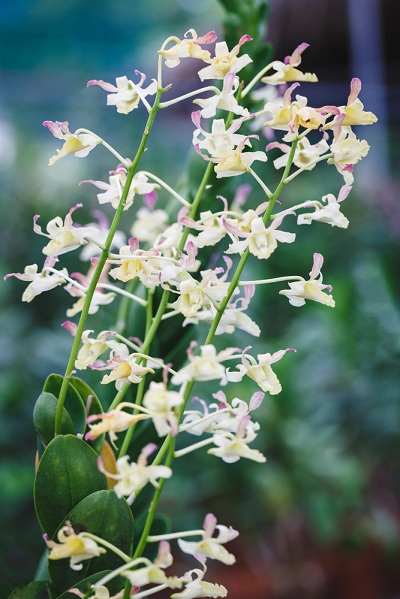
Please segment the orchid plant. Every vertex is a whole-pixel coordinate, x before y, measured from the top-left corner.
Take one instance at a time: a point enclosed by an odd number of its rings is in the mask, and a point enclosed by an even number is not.
[[[158,510],[163,487],[186,454],[204,451],[227,464],[243,459],[263,463],[267,459],[254,445],[260,426],[256,419],[266,395],[279,394],[282,388],[273,365],[296,350],[287,348],[254,356],[250,345],[231,347],[227,337],[239,329],[243,337],[260,335],[260,328],[250,315],[249,306],[258,286],[271,284],[297,308],[312,300],[333,308],[332,286],[322,283],[323,256],[316,251],[311,259],[309,277],[294,273],[271,279],[247,280],[246,267],[250,261],[275,259],[281,243],[295,244],[296,234],[285,229],[290,225],[312,225],[314,220],[335,227],[347,228],[349,221],[340,209],[352,188],[354,165],[368,153],[368,142],[358,139],[351,126],[375,123],[375,114],[365,111],[360,99],[361,82],[354,77],[346,105],[311,107],[305,97],[296,93],[301,82],[317,83],[317,75],[303,71],[301,66],[307,43],[300,44],[284,61],[276,60],[264,65],[250,80],[241,74],[251,63],[251,35],[243,35],[231,49],[211,31],[200,36],[193,28],[181,37],[171,35],[160,45],[156,78],[146,84],[146,76],[137,70],[132,80],[122,75],[113,83],[92,79],[87,85],[107,91],[106,102],[125,118],[141,106],[149,114],[135,156],[126,158],[97,134],[81,127],[71,134],[68,122],[43,122],[62,145],[50,159],[51,166],[72,155],[81,159],[102,145],[113,157],[107,181],[83,180],[98,189],[98,204],[109,204],[115,212],[110,226],[101,212],[96,223],[76,224],[75,211],[83,205],[75,204],[65,216],[56,216],[42,229],[34,216],[33,232],[46,238],[44,266],[29,264],[22,273],[7,274],[28,283],[21,300],[30,302],[43,293],[61,287],[74,298],[66,319],[62,326],[74,339],[64,375],[49,375],[33,412],[39,441],[34,495],[38,520],[44,532],[45,553],[35,581],[12,597],[35,599],[45,592],[50,598],[119,599],[146,597],[170,588],[171,598],[226,597],[228,592],[223,585],[206,580],[208,559],[232,566],[236,558],[225,546],[239,533],[208,513],[200,530],[172,531]],[[196,193],[184,195],[156,174],[140,169],[141,159],[156,122],[157,113],[191,97],[197,109],[191,115],[193,146],[204,172]],[[334,166],[343,182],[338,191],[290,206],[285,205],[285,188],[304,172],[314,170],[321,161]],[[179,326],[188,327],[192,334],[185,362],[171,361],[154,351],[156,336],[169,327],[172,346]],[[199,66],[200,88],[174,98],[167,73],[186,59]],[[252,187],[240,183],[231,198],[218,194],[218,180],[246,176],[252,179],[257,206],[246,205]],[[111,405],[104,405],[101,388],[96,393],[76,372],[90,369],[99,373],[99,384],[116,388]],[[94,331],[91,316],[108,305],[116,306],[115,319],[108,330]],[[71,274],[62,264],[62,254],[80,249],[80,259],[88,265]],[[198,566],[182,573],[173,568],[173,553],[179,550],[195,559]],[[141,339],[128,324],[127,312],[136,303],[145,329]],[[260,164],[272,159],[273,166],[283,174],[274,190],[266,180]],[[253,390],[251,397],[236,397],[235,384],[247,377]],[[209,330],[201,342],[195,330],[199,322]],[[211,399],[201,387],[204,382],[216,385]],[[168,207],[157,199],[161,188],[170,196]],[[269,140],[267,147],[258,144],[260,130]],[[131,215],[133,204],[138,205],[135,220]],[[131,229],[128,239],[119,227]]]

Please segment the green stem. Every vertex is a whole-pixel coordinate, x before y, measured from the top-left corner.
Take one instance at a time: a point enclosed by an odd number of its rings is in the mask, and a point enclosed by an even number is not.
[[[146,323],[145,336],[150,328],[153,316],[153,304],[154,290],[149,290],[148,295],[146,313]],[[123,457],[127,452],[130,443],[135,429],[137,424],[133,424],[127,431],[119,452],[118,457],[119,458]],[[141,405],[143,397],[145,384],[145,377],[143,377],[140,382],[138,386],[135,402],[137,405]],[[134,414],[139,411],[135,409],[133,412]]]
[[[82,335],[84,331],[92,299],[107,259],[113,239],[118,227],[120,219],[122,215],[131,184],[140,159],[145,150],[148,137],[159,107],[160,100],[163,90],[158,90],[153,107],[149,115],[140,144],[132,164],[128,169],[126,181],[117,210],[116,210],[108,235],[88,289],[78,324],[77,330],[64,376],[57,403],[55,422],[55,435],[59,435],[61,431],[61,425],[63,409],[69,383],[69,379],[72,373],[77,356],[79,351]]]
[[[228,289],[226,296],[222,302],[211,326],[204,345],[210,344],[213,340],[216,331],[225,309],[240,280],[240,276],[243,270],[249,255],[248,248],[243,254]],[[156,512],[162,489],[166,479],[159,479],[160,486],[155,493],[147,518],[145,528],[133,558],[140,556],[146,545],[148,535]],[[264,217],[264,223],[270,219],[273,208],[284,186],[283,182],[290,170],[298,140],[295,140],[292,145],[287,165],[283,174],[282,178],[275,191],[271,196]],[[153,463],[155,465],[160,463],[168,450],[168,455],[165,464],[171,466],[174,456],[175,438],[168,434]],[[190,381],[186,386],[184,394],[184,400],[182,404],[178,420],[180,421],[186,408],[195,381]],[[130,596],[126,595],[127,599]]]
[[[152,502],[149,511],[148,517],[141,537],[132,559],[135,559],[141,556],[146,545],[147,541],[157,508],[158,504],[166,479],[160,479],[159,486],[156,491]],[[175,443],[175,439],[171,437],[169,444],[169,449],[167,458],[165,462],[166,466],[170,467],[174,458]]]
[[[150,349],[151,344],[158,329],[167,306],[170,294],[170,291],[164,289],[156,314],[155,314],[150,327],[146,334],[142,348],[142,353],[148,353]],[[189,215],[192,219],[195,216],[200,202],[207,186],[213,167],[212,163],[208,163],[190,210]],[[184,248],[190,231],[189,227],[185,227],[177,250],[176,258],[179,258],[179,254]],[[125,394],[130,384],[126,383],[115,397],[110,407],[110,410],[115,408]]]

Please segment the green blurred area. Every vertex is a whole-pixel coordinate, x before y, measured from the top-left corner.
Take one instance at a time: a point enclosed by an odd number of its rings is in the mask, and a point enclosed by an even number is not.
[[[258,288],[251,305],[253,317],[263,332],[258,340],[243,334],[217,341],[230,346],[252,345],[253,355],[292,346],[298,351],[275,366],[284,389],[278,397],[267,397],[257,415],[262,427],[256,446],[268,456],[267,464],[242,463],[227,465],[204,453],[193,471],[191,458],[179,460],[175,484],[166,486],[164,509],[172,515],[173,527],[198,526],[206,510],[212,510],[224,524],[234,524],[259,556],[270,549],[273,564],[286,564],[277,547],[294,547],[301,557],[326,545],[357,551],[377,540],[389,556],[399,551],[400,496],[399,467],[400,429],[399,374],[400,330],[398,260],[400,221],[397,192],[398,185],[389,172],[374,186],[363,185],[363,174],[375,167],[368,158],[354,169],[356,184],[343,210],[351,222],[348,231],[317,223],[297,229],[295,245],[282,244],[267,263],[253,260],[246,270],[246,280],[294,274],[305,276],[311,269],[313,252],[324,254],[324,282],[332,284],[336,308],[308,304],[297,310],[274,287]],[[135,69],[146,72],[149,82],[156,73],[156,51],[168,34],[180,35],[192,26],[201,34],[213,28],[221,33],[223,12],[215,0],[193,4],[190,0],[105,1],[73,0],[57,3],[46,0],[19,0],[4,6],[1,27],[0,165],[1,173],[0,221],[2,225],[0,261],[2,274],[22,272],[25,265],[42,261],[42,241],[32,233],[32,216],[39,213],[43,224],[82,200],[86,217],[98,207],[91,186],[77,187],[81,179],[102,179],[115,164],[101,148],[84,161],[67,158],[50,169],[46,166],[56,142],[41,124],[46,119],[70,122],[71,131],[84,126],[101,134],[125,156],[132,155],[142,128],[143,112],[125,117],[105,107],[105,94],[101,89],[85,89],[88,78],[109,81],[125,73],[131,78]],[[1,310],[0,319],[0,406],[2,427],[0,481],[2,584],[24,582],[32,576],[44,545],[33,513],[32,492],[36,443],[31,410],[49,372],[63,373],[72,338],[60,326],[72,299],[59,288],[27,305],[19,301],[25,284],[13,279],[0,286]],[[192,130],[190,102],[160,117],[142,165],[174,185],[189,162],[197,170],[199,157],[188,158]],[[337,192],[343,183],[333,167],[320,167],[286,189],[281,201],[291,204]],[[170,72],[177,90],[187,91],[198,83],[194,68],[182,64],[180,73]],[[109,321],[112,305],[89,323],[99,332]],[[399,152],[396,125],[388,149],[394,163]],[[234,396],[246,398],[256,389],[244,383],[235,387]],[[256,171],[270,181],[277,181],[271,162]],[[73,270],[74,257],[67,256],[62,264]],[[258,190],[252,191],[251,204],[259,202]],[[97,377],[91,372],[87,382],[96,384]],[[305,84],[302,93],[312,92]]]

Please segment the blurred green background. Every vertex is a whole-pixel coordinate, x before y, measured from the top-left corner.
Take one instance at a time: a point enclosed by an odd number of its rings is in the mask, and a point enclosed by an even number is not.
[[[230,589],[230,597],[317,598],[389,599],[400,595],[400,579],[397,566],[400,554],[400,370],[399,258],[400,212],[396,171],[399,153],[399,51],[395,44],[393,1],[321,0],[278,0],[270,3],[267,39],[272,42],[274,58],[282,59],[304,40],[312,45],[303,58],[304,70],[317,72],[321,83],[301,86],[311,105],[346,104],[351,76],[363,79],[362,102],[379,116],[379,125],[356,132],[372,144],[370,155],[355,167],[355,186],[343,209],[351,224],[347,231],[320,224],[299,228],[295,246],[282,245],[267,264],[252,261],[245,278],[309,273],[315,250],[325,255],[324,281],[333,285],[336,309],[308,304],[299,310],[290,306],[275,288],[258,289],[252,304],[252,316],[263,330],[259,340],[243,335],[226,341],[226,345],[252,344],[254,354],[291,346],[298,349],[275,367],[284,387],[279,397],[267,397],[258,414],[262,427],[257,446],[268,456],[267,465],[242,462],[228,466],[207,455],[193,473],[190,459],[180,461],[177,486],[166,486],[165,510],[172,515],[174,527],[197,525],[207,509],[215,512],[220,521],[241,529],[237,569],[217,574]],[[249,0],[224,2],[231,9],[228,17],[217,0],[88,1],[15,0],[2,6],[1,31],[0,154],[1,183],[0,220],[2,227],[0,261],[2,274],[23,271],[24,265],[42,261],[42,242],[32,232],[32,216],[40,213],[43,223],[82,200],[88,212],[96,208],[93,189],[76,186],[83,179],[101,179],[115,164],[101,148],[84,161],[68,158],[49,169],[46,162],[54,154],[55,140],[41,124],[45,120],[69,120],[72,131],[80,127],[92,129],[116,146],[123,155],[132,155],[143,124],[140,117],[119,115],[105,106],[105,92],[85,85],[90,78],[111,81],[124,74],[132,78],[135,68],[146,73],[149,81],[156,73],[155,53],[166,36],[195,28],[200,35],[215,28],[221,40],[224,24],[234,30],[237,10],[259,4]],[[32,578],[43,544],[32,505],[35,445],[31,410],[48,373],[63,372],[72,342],[60,325],[72,299],[59,288],[27,305],[20,302],[24,284],[12,279],[0,286],[0,361],[1,459],[0,474],[2,584],[19,584]],[[160,116],[143,165],[174,185],[187,165],[191,141],[190,102]],[[339,191],[342,181],[330,167],[308,173],[285,191],[284,202],[295,203]],[[184,63],[170,74],[177,90],[188,91],[198,83],[194,65]],[[268,163],[263,172],[268,181],[277,177]],[[92,323],[100,331],[109,311]],[[242,384],[243,398],[255,388]],[[65,266],[74,264],[68,255]]]

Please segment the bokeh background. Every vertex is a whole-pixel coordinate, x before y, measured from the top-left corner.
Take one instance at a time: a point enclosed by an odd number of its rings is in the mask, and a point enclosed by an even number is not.
[[[371,144],[370,154],[355,169],[355,187],[344,209],[352,226],[346,231],[317,224],[299,229],[295,248],[281,246],[268,264],[268,276],[309,272],[314,250],[325,255],[325,280],[334,286],[335,311],[317,304],[295,309],[273,290],[258,289],[251,312],[263,331],[260,339],[247,339],[255,354],[292,346],[298,350],[277,366],[284,392],[263,402],[259,448],[269,457],[266,465],[240,462],[227,467],[208,455],[192,471],[192,460],[181,461],[175,495],[168,486],[164,505],[175,527],[197,525],[208,509],[243,533],[236,547],[238,566],[214,574],[230,588],[230,597],[254,599],[394,599],[400,596],[400,391],[399,237],[400,233],[399,181],[396,172],[399,156],[400,57],[396,28],[397,0],[271,0],[269,8],[267,38],[272,44],[274,58],[283,58],[304,40],[312,44],[302,60],[306,70],[318,73],[320,84],[301,86],[311,105],[345,104],[352,76],[363,80],[362,99],[367,109],[377,113],[380,123],[357,132]],[[85,89],[88,79],[112,80],[137,69],[155,77],[155,53],[165,37],[194,27],[200,34],[214,28],[221,35],[227,15],[217,0],[145,0],[97,0],[14,0],[1,6],[0,172],[1,273],[22,272],[25,265],[41,261],[41,242],[32,232],[32,215],[41,214],[43,223],[81,200],[90,209],[96,208],[92,189],[76,185],[83,179],[101,179],[114,165],[108,154],[100,149],[85,161],[68,158],[48,169],[48,157],[54,154],[55,140],[41,124],[45,120],[69,120],[72,131],[82,126],[96,131],[129,156],[142,127],[141,118],[125,117],[105,108],[105,93],[97,88]],[[59,327],[71,302],[68,295],[57,289],[27,305],[20,302],[23,284],[13,279],[0,286],[1,311],[0,316],[0,419],[1,583],[4,588],[30,580],[44,545],[33,511],[32,489],[36,440],[32,425],[32,409],[47,374],[64,371],[71,338]],[[190,102],[161,116],[145,164],[173,184],[187,167],[191,142]],[[316,199],[329,192],[337,193],[342,181],[333,168],[307,174],[285,193],[288,202]],[[190,90],[197,80],[191,65],[181,65],[180,75],[171,73],[177,89]],[[252,265],[248,277],[264,276],[265,264]],[[275,177],[268,164],[264,176]],[[243,386],[242,394],[255,389]]]

